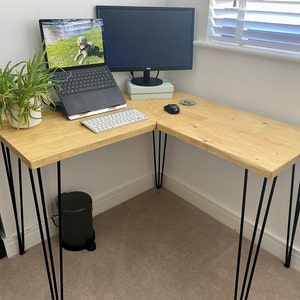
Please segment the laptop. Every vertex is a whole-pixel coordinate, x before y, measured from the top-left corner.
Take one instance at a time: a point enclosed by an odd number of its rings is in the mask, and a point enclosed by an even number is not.
[[[60,88],[56,89],[59,99],[58,104],[61,104],[62,110],[67,116],[71,120],[101,113],[126,107],[126,101],[124,97],[105,62],[105,54],[103,38],[103,19],[39,19],[39,25],[41,34],[45,49],[47,67],[55,70],[54,80],[60,80]]]

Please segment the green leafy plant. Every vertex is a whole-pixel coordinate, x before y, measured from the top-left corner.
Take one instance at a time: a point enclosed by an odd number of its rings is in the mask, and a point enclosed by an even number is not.
[[[11,61],[2,69],[0,69],[0,125],[2,126],[3,121],[6,117],[11,120],[16,120],[19,129],[22,124],[29,124],[30,117],[32,117],[32,111],[42,111],[43,103],[47,105],[54,104],[51,98],[51,91],[57,83],[51,79],[54,71],[50,71],[46,68],[46,64],[44,58],[45,53],[42,48],[35,53],[33,57],[26,61],[22,61],[12,65]]]

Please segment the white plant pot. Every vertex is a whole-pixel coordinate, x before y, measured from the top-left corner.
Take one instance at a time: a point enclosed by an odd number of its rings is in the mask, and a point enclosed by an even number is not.
[[[32,110],[29,117],[29,121],[28,123],[24,122],[20,124],[17,123],[19,122],[12,118],[8,115],[7,118],[11,126],[15,128],[30,128],[36,126],[42,122],[42,111],[40,110],[36,111]],[[17,108],[13,111],[14,117],[16,117],[17,119],[18,113],[18,108]],[[29,101],[34,101],[31,99],[29,99]]]

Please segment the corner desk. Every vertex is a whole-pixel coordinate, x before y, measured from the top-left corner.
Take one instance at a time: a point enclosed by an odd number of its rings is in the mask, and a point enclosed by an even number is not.
[[[235,282],[234,299],[247,299],[250,291],[251,284],[278,175],[287,169],[291,167],[291,182],[289,200],[289,211],[287,223],[287,232],[285,266],[289,267],[292,254],[293,244],[300,210],[299,187],[295,207],[295,216],[291,215],[294,199],[295,165],[300,156],[300,128],[284,123],[227,106],[175,91],[173,99],[141,100],[131,101],[126,94],[128,107],[134,107],[150,117],[146,120],[96,135],[77,120],[69,121],[59,112],[48,111],[44,113],[42,123],[36,127],[29,129],[17,131],[5,123],[0,132],[0,138],[3,156],[15,218],[20,254],[24,254],[24,227],[22,215],[23,203],[22,194],[21,161],[25,162],[28,168],[40,233],[49,286],[52,299],[63,299],[63,268],[61,238],[59,253],[60,259],[59,274],[61,283],[57,282],[48,223],[47,209],[45,204],[46,200],[44,195],[41,168],[52,163],[57,163],[57,185],[58,201],[60,205],[61,189],[61,161],[68,158],[120,141],[149,132],[153,134],[153,147],[155,182],[157,188],[162,187],[165,156],[168,134],[192,145],[238,165],[244,169],[244,182],[241,206],[241,216]],[[243,279],[240,281],[240,270],[248,176],[249,170],[262,176],[262,185],[253,232]],[[181,112],[177,115],[170,115],[164,111],[163,106],[169,103],[177,103],[182,99],[191,99],[197,101],[194,106],[180,106]],[[10,150],[18,157],[20,197],[16,195],[10,156]],[[17,212],[17,197],[20,202],[21,212]],[[269,194],[265,196],[268,183],[270,185]],[[266,201],[266,208],[262,213],[263,201]],[[21,213],[21,222],[19,217],[17,213]],[[61,237],[61,228],[58,233]],[[257,232],[260,225],[261,231]]]

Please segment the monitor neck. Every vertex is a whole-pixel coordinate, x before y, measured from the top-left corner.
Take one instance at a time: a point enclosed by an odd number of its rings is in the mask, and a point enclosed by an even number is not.
[[[132,84],[142,86],[157,86],[162,84],[163,82],[162,80],[156,77],[150,77],[150,70],[145,70],[143,73],[143,77],[141,77],[133,78],[131,81]]]

